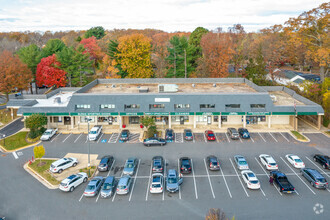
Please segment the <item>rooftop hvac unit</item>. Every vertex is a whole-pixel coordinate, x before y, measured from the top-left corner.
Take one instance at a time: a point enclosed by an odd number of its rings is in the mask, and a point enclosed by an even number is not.
[[[270,95],[271,98],[274,103],[277,102],[277,97],[274,95]]]
[[[213,87],[216,87],[216,84],[214,82]]]
[[[159,93],[174,93],[178,92],[178,85],[174,84],[160,84],[159,83],[158,88]]]
[[[148,93],[149,92],[149,88],[147,87],[139,87],[138,90],[139,88],[139,93]]]
[[[54,99],[54,103],[57,104],[61,104],[61,97],[57,97]]]

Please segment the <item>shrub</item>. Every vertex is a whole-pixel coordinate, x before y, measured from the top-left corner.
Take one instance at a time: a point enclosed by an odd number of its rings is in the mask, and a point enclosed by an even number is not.
[[[28,135],[28,136],[30,139],[34,139],[39,136],[40,131],[35,129],[31,130],[30,131]]]
[[[157,134],[157,130],[156,126],[150,126],[147,131],[147,136],[148,138],[153,137],[154,137],[155,134]]]

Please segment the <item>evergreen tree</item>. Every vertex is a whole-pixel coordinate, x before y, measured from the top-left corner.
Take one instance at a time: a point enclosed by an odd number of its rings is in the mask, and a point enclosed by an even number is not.
[[[261,82],[262,82],[266,79],[265,77],[267,73],[266,70],[266,65],[262,52],[262,48],[260,45],[257,50],[257,55],[255,59],[249,58],[249,63],[247,64],[246,71],[248,79],[252,79],[252,81],[256,83]]]
[[[85,38],[89,38],[93,36],[97,38],[95,39],[100,39],[104,37],[105,35],[105,31],[103,27],[101,26],[96,26],[98,27],[93,27],[88,30],[87,31],[84,36]]]
[[[202,27],[197,27],[191,34],[189,38],[189,39],[188,43],[193,46],[194,46],[195,50],[194,49],[192,63],[195,68],[197,67],[197,60],[202,57],[202,48],[200,44],[201,39],[203,36],[205,34],[209,32],[208,30]]]
[[[117,75],[119,75],[122,77],[120,78],[124,78],[129,74],[125,71],[123,71],[123,70],[120,63],[118,61],[118,55],[120,52],[118,51],[118,47],[119,43],[116,41],[110,40],[110,43],[108,45],[108,52],[107,54],[109,55],[110,59],[114,60],[116,64],[114,67],[118,69],[118,71]]]

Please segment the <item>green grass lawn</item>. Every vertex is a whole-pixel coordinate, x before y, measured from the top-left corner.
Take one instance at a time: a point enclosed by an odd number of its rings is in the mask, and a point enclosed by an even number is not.
[[[7,150],[14,150],[31,144],[32,143],[28,143],[25,139],[27,135],[28,132],[20,132],[16,134],[7,138],[0,140],[0,145],[4,147]]]
[[[96,166],[92,166],[91,165],[90,174],[89,176],[89,172],[87,168],[88,167],[79,170],[79,172],[83,172],[87,173],[88,177],[91,177],[96,170]]]
[[[55,162],[57,160],[51,160],[41,159],[41,160],[42,165],[40,166],[37,165],[41,162],[40,161],[39,159],[37,159],[30,165],[31,164],[27,165],[33,170],[43,177],[44,178],[49,182],[54,185],[61,183],[54,178],[51,175],[47,170],[50,168],[51,163]]]
[[[307,141],[307,140],[303,135],[296,131],[291,131],[293,135],[294,133],[295,136],[298,140]]]

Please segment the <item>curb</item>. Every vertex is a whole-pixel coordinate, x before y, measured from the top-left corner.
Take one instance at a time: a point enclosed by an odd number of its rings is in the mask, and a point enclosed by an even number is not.
[[[50,183],[44,178],[37,173],[33,170],[30,167],[29,169],[28,163],[30,162],[26,162],[23,167],[27,172],[41,183],[49,189],[57,189],[58,187],[59,186],[55,186]]]
[[[39,144],[40,142],[41,144],[41,141],[37,141],[39,142],[36,142],[32,144],[22,147],[18,148],[14,150],[6,150],[1,144],[0,146],[1,150],[6,153],[10,153],[14,152],[18,150],[22,150],[23,149],[32,147]]]
[[[305,141],[297,139],[295,135],[293,135],[291,131],[287,132],[296,140],[303,143],[309,143],[310,141],[310,139],[306,136],[302,134],[304,133],[302,133],[298,132],[308,140]]]
[[[19,117],[15,119],[1,128],[0,131],[8,126],[16,121],[20,119],[23,119],[23,117]],[[8,137],[9,137],[9,136],[8,135]]]

